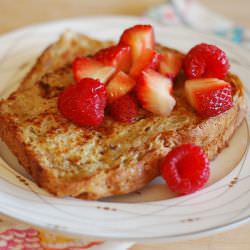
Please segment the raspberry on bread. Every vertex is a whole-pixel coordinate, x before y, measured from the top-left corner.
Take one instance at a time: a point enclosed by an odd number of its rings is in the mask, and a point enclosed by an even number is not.
[[[137,104],[134,98],[129,95],[124,95],[114,101],[110,106],[109,109],[111,115],[115,120],[126,123],[130,123],[135,121],[137,117],[138,111],[138,109]]]
[[[224,51],[217,47],[218,46],[202,43],[195,46],[189,51],[184,60],[184,70],[186,75],[189,79],[206,78],[218,78],[224,80],[228,72],[229,68],[229,62],[227,57]]]
[[[103,122],[104,116],[104,110],[106,106],[106,91],[104,86],[100,81],[89,78],[85,78],[74,84],[70,85],[65,88],[60,94],[58,98],[58,109],[65,117],[73,122],[78,125],[83,126],[95,126],[99,125]]]

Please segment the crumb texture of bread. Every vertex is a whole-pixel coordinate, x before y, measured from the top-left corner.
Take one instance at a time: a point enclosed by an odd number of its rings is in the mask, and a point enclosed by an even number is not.
[[[143,187],[154,178],[159,175],[158,165],[161,158],[175,146],[182,143],[194,143],[203,147],[209,158],[213,159],[227,144],[232,135],[244,118],[246,111],[246,103],[240,80],[235,76],[230,74],[227,79],[236,89],[234,96],[234,107],[219,116],[203,120],[193,111],[187,103],[183,92],[183,82],[181,78],[177,83],[174,92],[177,103],[175,108],[169,117],[156,116],[144,110],[140,110],[138,120],[131,124],[123,124],[115,121],[107,116],[104,122],[100,127],[94,128],[79,127],[68,121],[58,112],[57,105],[58,94],[68,85],[74,82],[70,64],[73,57],[82,51],[82,46],[65,59],[58,59],[59,64],[52,62],[48,68],[43,68],[42,63],[37,60],[43,72],[33,73],[23,86],[6,100],[0,102],[0,135],[22,164],[33,177],[39,186],[58,196],[78,196],[90,199],[97,199],[114,195],[129,193]],[[107,43],[96,42],[94,45],[95,49],[89,49],[90,45],[85,45],[85,54],[92,54],[98,48],[107,46]],[[61,56],[72,47],[71,43],[62,54],[57,47],[52,49],[49,54],[57,53]],[[163,53],[170,50],[158,44],[157,49]],[[78,40],[92,42],[91,39],[79,35]],[[46,52],[41,56],[46,58]],[[58,42],[51,46],[58,46]],[[174,54],[179,52],[172,50]],[[53,57],[49,56],[49,62]]]

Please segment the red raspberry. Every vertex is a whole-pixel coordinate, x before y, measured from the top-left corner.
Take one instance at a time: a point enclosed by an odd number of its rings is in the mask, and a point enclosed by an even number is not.
[[[118,121],[126,123],[130,123],[134,121],[135,121],[137,114],[137,105],[135,101],[132,97],[128,95],[125,95],[115,100],[110,106],[110,113],[113,118]]]
[[[215,78],[224,79],[228,72],[229,68],[229,62],[225,52],[216,46],[203,43],[193,47],[186,56],[184,60],[184,70],[186,75],[188,79],[202,78],[206,77],[207,78],[212,77],[210,78]]]
[[[184,144],[174,148],[164,159],[161,165],[161,173],[168,185],[171,190],[179,194],[188,194],[196,191],[203,187],[208,180],[210,172],[209,163],[208,159],[203,150],[198,146],[191,144]]]
[[[97,80],[86,78],[81,80],[77,83],[69,86],[65,88],[63,92],[59,95],[58,102],[58,108],[61,113],[68,119],[72,121],[76,124],[82,126],[96,126],[101,124],[104,118],[104,111],[106,104],[106,92],[103,84]]]

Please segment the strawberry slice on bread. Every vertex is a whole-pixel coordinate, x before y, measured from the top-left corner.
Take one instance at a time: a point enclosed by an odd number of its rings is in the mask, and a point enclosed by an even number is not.
[[[179,53],[177,53],[174,51],[168,51],[167,53],[161,54],[160,59],[159,68],[159,72],[164,75],[173,79],[178,75],[181,70],[183,62],[184,56]]]
[[[146,69],[148,70],[143,71],[141,75],[138,79],[138,82],[136,88],[136,94],[139,101],[143,108],[157,115],[168,116],[171,112],[175,106],[176,102],[173,96],[171,95],[172,91],[172,80],[155,71],[151,69]]]
[[[191,106],[195,109],[197,113],[203,117],[209,117],[216,116],[228,110],[233,106],[232,89],[231,84],[225,81],[215,78],[203,78],[199,79],[187,80],[185,83],[185,91],[187,99]]]
[[[146,48],[154,49],[155,44],[155,40],[153,28],[151,25],[136,25],[132,27],[125,30],[121,35],[119,44],[126,45],[131,47],[132,61],[133,64],[143,52]]]
[[[72,63],[74,77],[76,81],[77,82],[84,78],[90,78],[99,80],[103,84],[107,82],[112,76],[115,72],[116,68],[112,66],[106,66],[102,63],[98,61],[88,57],[79,57],[74,60],[73,65]]]
[[[134,63],[131,68],[130,71],[130,75],[135,79],[140,75],[142,71],[148,68],[155,69],[158,67],[159,63],[160,54],[159,54],[153,50],[148,48],[149,49],[145,49],[143,52]]]
[[[114,76],[106,86],[107,98],[109,103],[113,102],[113,101],[122,96],[126,94],[133,89],[136,84],[136,81],[128,75],[122,71],[117,72]]]
[[[114,46],[110,46],[112,47],[105,48],[96,53],[96,55],[94,57],[96,60],[101,62],[105,65],[109,66],[113,66],[117,68],[117,70],[121,70],[125,72],[128,72],[130,68],[131,64],[131,49],[129,46],[123,45],[118,45]]]

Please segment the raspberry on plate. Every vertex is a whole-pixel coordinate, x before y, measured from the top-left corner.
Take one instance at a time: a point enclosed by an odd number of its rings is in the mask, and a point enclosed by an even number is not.
[[[136,100],[135,102],[134,98],[129,95],[125,95],[115,100],[110,106],[110,113],[113,118],[118,121],[126,123],[130,123],[136,120],[138,110]]]
[[[59,95],[58,102],[58,107],[59,111],[63,114],[63,116],[70,120],[76,124],[82,126],[96,126],[101,124],[104,118],[104,111],[106,104],[106,93],[104,85],[97,80],[95,80],[90,78],[86,78],[81,80],[77,83],[69,86],[65,88],[63,92]]]
[[[228,72],[229,68],[229,62],[225,52],[216,46],[202,43],[195,46],[189,51],[184,60],[184,71],[188,79],[193,79],[207,77],[207,78],[211,77],[215,78],[224,79]]]
[[[167,155],[163,160],[161,167],[161,174],[167,183],[170,189],[175,192],[179,194],[187,194],[192,193],[198,190],[204,186],[208,180],[210,174],[210,170],[209,163],[208,159],[202,148],[193,144],[183,144],[176,147],[171,151]]]

